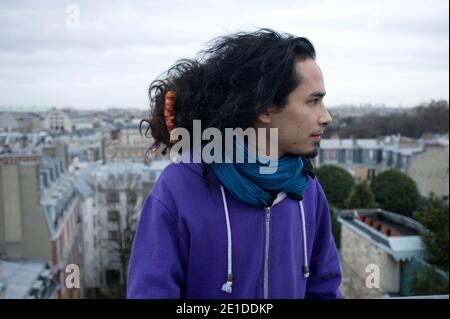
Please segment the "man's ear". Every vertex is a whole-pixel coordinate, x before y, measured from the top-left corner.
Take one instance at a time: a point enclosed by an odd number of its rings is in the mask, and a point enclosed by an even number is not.
[[[271,124],[273,115],[275,113],[276,109],[275,107],[269,107],[268,109],[258,115],[257,118],[258,121],[266,125],[267,125]]]

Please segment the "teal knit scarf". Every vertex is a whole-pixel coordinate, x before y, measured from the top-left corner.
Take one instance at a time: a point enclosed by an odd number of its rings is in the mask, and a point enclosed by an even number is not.
[[[269,167],[269,162],[264,160],[256,154],[256,162],[248,160],[251,158],[255,159],[255,154],[251,154],[244,143],[244,163],[213,163],[212,162],[211,167],[216,176],[226,189],[230,192],[233,197],[242,202],[255,206],[262,206],[267,207],[271,206],[273,199],[270,193],[277,193],[283,191],[290,195],[301,198],[309,180],[303,171],[304,163],[304,159],[298,156],[290,155],[285,155],[278,159],[276,164],[278,168],[274,174],[260,174],[260,168],[264,166]]]

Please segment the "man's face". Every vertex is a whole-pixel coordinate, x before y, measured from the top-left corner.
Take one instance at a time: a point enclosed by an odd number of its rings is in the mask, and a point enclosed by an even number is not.
[[[269,126],[278,128],[278,157],[288,154],[310,157],[317,156],[321,135],[327,125],[331,123],[331,117],[322,101],[325,94],[325,88],[322,73],[319,67],[315,61],[310,58],[300,62],[296,62],[295,67],[296,71],[301,77],[301,83],[288,97],[287,104],[280,112],[273,108],[269,109],[270,117],[270,122]]]

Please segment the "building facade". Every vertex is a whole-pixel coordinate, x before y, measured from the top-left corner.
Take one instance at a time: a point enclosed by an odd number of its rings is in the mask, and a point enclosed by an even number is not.
[[[56,135],[58,134],[69,133],[72,131],[72,124],[70,119],[62,110],[53,109],[46,114],[42,122],[42,128]]]
[[[422,196],[427,196],[432,192],[440,196],[449,196],[449,190],[448,184],[449,178],[449,155],[448,138],[447,143],[439,141],[418,140],[397,136],[375,139],[325,139],[321,141],[319,156],[313,160],[316,167],[323,165],[336,165],[344,168],[355,178],[359,180],[371,180],[382,171],[393,168],[399,169],[413,179],[416,183]]]
[[[17,154],[0,155],[0,254],[11,260],[28,260],[48,263],[55,288],[54,296],[58,298],[79,298],[82,293],[81,289],[68,288],[66,284],[67,265],[77,265],[80,269],[80,274],[83,273],[82,229],[80,223],[80,197],[73,185],[72,176],[65,170],[63,160],[46,156],[41,154]]]

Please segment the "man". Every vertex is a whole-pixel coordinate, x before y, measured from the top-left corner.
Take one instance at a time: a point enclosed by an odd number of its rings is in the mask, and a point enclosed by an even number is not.
[[[238,33],[216,39],[201,60],[183,60],[170,69],[167,76],[154,82],[150,87],[151,103],[151,115],[148,121],[154,142],[153,150],[164,145],[164,152],[179,142],[176,129],[181,128],[193,134],[193,120],[201,120],[203,129],[216,128],[222,133],[227,128],[276,129],[277,134],[257,135],[258,140],[265,139],[276,152],[270,153],[250,150],[251,142],[232,141],[231,149],[244,149],[244,162],[239,162],[233,157],[233,162],[191,163],[197,148],[186,154],[182,154],[180,163],[170,165],[164,170],[145,201],[136,234],[129,266],[128,298],[340,298],[339,286],[341,274],[337,251],[331,232],[330,213],[323,190],[312,172],[309,158],[317,156],[321,133],[332,120],[323,102],[325,90],[322,74],[315,60],[315,49],[307,39],[262,29],[252,33]],[[277,170],[270,174],[261,174],[261,168],[266,167],[269,159],[276,162]]]

